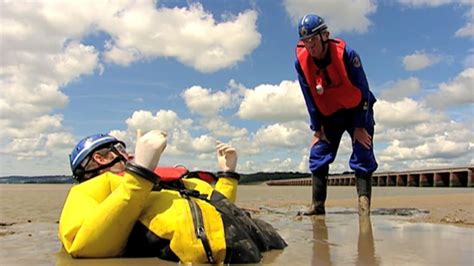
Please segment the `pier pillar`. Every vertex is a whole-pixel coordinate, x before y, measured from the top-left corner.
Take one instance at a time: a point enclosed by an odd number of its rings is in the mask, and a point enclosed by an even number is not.
[[[379,176],[378,179],[377,185],[380,186],[386,186],[386,181],[385,181],[387,177],[381,176]]]
[[[378,182],[377,177],[372,176],[371,178],[372,186],[377,186],[378,184]]]
[[[354,177],[351,177],[350,180],[350,186],[355,186],[356,180]]]
[[[474,187],[474,179],[473,168],[469,168],[468,170],[467,177],[467,187]]]
[[[452,187],[461,187],[462,185],[462,180],[461,182],[462,174],[463,173],[457,172],[450,172],[449,179],[449,186]]]
[[[417,174],[409,174],[407,178],[408,179],[407,182],[407,186],[414,187],[418,187],[418,181],[419,175]]]
[[[420,187],[431,187],[433,183],[433,173],[424,173],[420,175],[420,181],[419,183]]]
[[[387,178],[387,180],[386,185],[389,186],[396,186],[397,182],[396,184],[397,176],[393,175],[389,175]]]
[[[397,175],[396,184],[398,186],[406,186],[406,183],[407,175]]]
[[[434,173],[434,181],[433,183],[434,187],[445,187],[446,185],[445,176],[446,175],[440,172],[436,172],[438,173]]]

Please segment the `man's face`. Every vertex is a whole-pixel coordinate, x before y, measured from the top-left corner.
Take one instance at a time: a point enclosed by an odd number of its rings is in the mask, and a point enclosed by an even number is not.
[[[323,36],[323,39],[326,39],[325,33],[321,34],[318,34],[308,38],[302,40],[306,48],[312,57],[314,57],[318,59],[322,59],[323,58],[325,54],[324,55],[325,50],[323,49],[323,45],[321,41],[321,36]]]
[[[121,143],[117,143],[110,147],[108,152],[104,155],[97,154],[99,155],[99,157],[95,157],[96,162],[97,162],[101,165],[103,165],[112,162],[115,158],[119,156],[119,154],[125,158],[126,160],[130,160],[130,157],[125,148]],[[121,160],[110,167],[110,168],[107,170],[115,173],[119,173],[125,171],[125,162]]]
[[[111,166],[109,170],[114,173],[120,173],[124,171],[125,171],[125,163],[124,161],[120,161]],[[111,161],[117,157],[117,155],[113,152],[109,152],[107,155],[109,161]],[[125,158],[127,158],[126,156]]]

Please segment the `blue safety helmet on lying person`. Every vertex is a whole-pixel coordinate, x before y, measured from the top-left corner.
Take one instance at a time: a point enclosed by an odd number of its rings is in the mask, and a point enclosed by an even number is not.
[[[317,35],[318,34],[322,33],[323,31],[327,29],[327,26],[322,18],[317,15],[313,14],[307,14],[301,18],[298,24],[298,29],[299,39],[302,40],[310,38]]]
[[[111,166],[121,160],[125,161],[128,159],[123,155],[123,151],[126,147],[125,143],[110,135],[101,133],[89,136],[81,140],[74,148],[69,156],[71,169],[73,174],[73,178],[80,182],[82,182],[85,174],[91,172],[100,170]],[[91,155],[96,151],[106,147],[110,147],[110,149],[116,153],[117,157],[109,163],[94,169],[86,171],[85,169],[87,165],[91,159]]]

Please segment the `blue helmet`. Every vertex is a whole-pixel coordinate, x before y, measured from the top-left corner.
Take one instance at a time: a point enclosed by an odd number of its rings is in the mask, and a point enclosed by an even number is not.
[[[327,27],[323,19],[317,15],[313,14],[307,14],[300,19],[298,26],[298,31],[300,40],[302,40],[316,35],[317,34],[322,32],[322,31],[327,29]]]
[[[81,165],[82,161],[99,148],[100,148],[108,144],[120,143],[126,146],[123,142],[110,135],[106,134],[94,134],[83,139],[76,145],[69,156],[70,164],[74,178],[80,180],[84,172]]]

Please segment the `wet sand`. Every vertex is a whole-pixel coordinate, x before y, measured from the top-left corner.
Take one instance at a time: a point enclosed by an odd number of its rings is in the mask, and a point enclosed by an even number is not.
[[[270,187],[263,185],[240,186],[237,204],[251,212],[253,216],[266,220],[276,227],[289,245],[285,250],[266,252],[262,263],[276,265],[397,265],[401,264],[432,265],[473,265],[474,261],[474,190],[470,188],[386,188],[374,187],[372,208],[373,213],[370,219],[360,220],[356,212],[356,195],[354,187],[329,187],[327,207],[327,215],[320,217],[307,217],[297,216],[297,212],[307,207],[311,194],[310,187]],[[155,258],[83,260],[73,259],[60,251],[61,247],[56,235],[59,216],[70,185],[2,185],[0,187],[0,265],[78,265],[176,265]]]
[[[474,228],[474,188],[427,188],[405,187],[373,187],[372,198],[372,209],[389,208],[414,208],[427,211],[427,214],[419,217],[411,217],[410,221],[443,224],[450,224],[463,227]],[[311,198],[311,187],[307,186],[272,186],[270,190],[269,186],[261,185],[259,186],[242,186],[237,199],[239,206],[251,208],[255,208],[262,205],[277,207],[297,206],[301,205],[301,211],[309,205]],[[325,206],[330,210],[335,207],[352,208],[357,209],[357,196],[355,187],[331,186],[328,189],[328,199]]]

